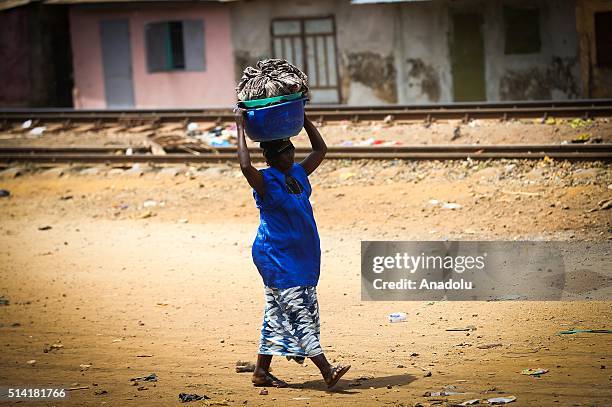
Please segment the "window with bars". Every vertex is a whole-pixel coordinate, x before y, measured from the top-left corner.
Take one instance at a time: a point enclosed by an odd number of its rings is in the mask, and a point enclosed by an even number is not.
[[[274,57],[285,59],[299,68],[308,76],[312,103],[339,103],[340,99],[339,80],[338,75],[336,53],[335,25],[333,17],[319,18],[281,19],[273,20],[271,29],[272,39],[272,49]]]
[[[204,34],[203,22],[199,20],[185,20],[181,21],[173,21],[150,23],[145,26],[147,66],[149,72],[180,71],[203,71],[205,67]]]

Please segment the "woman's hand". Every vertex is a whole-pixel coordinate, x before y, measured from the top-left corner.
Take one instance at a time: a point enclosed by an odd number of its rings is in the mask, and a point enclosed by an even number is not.
[[[242,127],[244,126],[246,111],[247,110],[239,107],[236,107],[234,110],[235,117],[234,115],[235,121],[237,126]]]

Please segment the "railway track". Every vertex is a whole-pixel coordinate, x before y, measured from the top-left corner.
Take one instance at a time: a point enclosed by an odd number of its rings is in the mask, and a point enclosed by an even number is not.
[[[356,106],[336,105],[306,105],[309,116],[319,121],[329,122],[346,120],[355,122],[387,120],[404,121],[419,121],[430,122],[438,120],[459,119],[466,122],[472,119],[492,119],[505,120],[527,118],[544,118],[550,117],[567,118],[581,118],[612,117],[612,99],[591,99],[585,100],[465,103],[410,105]],[[0,126],[6,127],[31,119],[34,125],[57,122],[64,123],[68,126],[72,123],[96,123],[103,124],[111,122],[130,124],[205,121],[228,122],[233,120],[232,106],[224,106],[201,109],[103,109],[105,110],[48,108],[36,109],[0,109]]]
[[[362,147],[329,147],[326,159],[423,160],[453,160],[470,158],[475,160],[496,159],[541,159],[545,157],[559,160],[612,161],[612,144],[569,144],[565,145],[453,145]],[[25,163],[66,164],[86,164],[97,163],[120,164],[143,163],[195,163],[237,161],[235,147],[218,148],[213,151],[203,150],[187,154],[179,150],[162,155],[152,154],[147,147],[116,147],[0,147],[0,164]],[[296,161],[303,158],[309,153],[308,149],[297,147],[295,154]],[[257,161],[263,160],[259,149],[252,149],[252,160]]]

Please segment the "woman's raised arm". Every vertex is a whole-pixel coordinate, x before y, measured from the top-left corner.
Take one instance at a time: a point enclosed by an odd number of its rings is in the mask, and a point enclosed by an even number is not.
[[[327,151],[327,147],[321,135],[312,122],[304,114],[304,127],[309,137],[312,148],[312,152],[303,160],[299,163],[304,169],[307,175],[309,175],[320,165],[324,158]]]
[[[246,110],[240,108],[236,108],[235,113],[235,119],[237,127],[237,152],[241,170],[251,187],[256,190],[259,195],[263,197],[265,193],[265,185],[263,175],[251,164],[250,155],[245,138],[244,122]]]

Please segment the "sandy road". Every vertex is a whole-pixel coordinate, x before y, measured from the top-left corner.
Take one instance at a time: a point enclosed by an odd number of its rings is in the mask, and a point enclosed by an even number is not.
[[[179,392],[206,394],[211,400],[193,403],[215,405],[416,405],[514,395],[518,406],[609,405],[612,396],[609,360],[612,350],[609,334],[556,335],[560,330],[572,328],[609,329],[612,312],[609,301],[553,302],[360,302],[359,259],[360,240],[373,239],[487,238],[491,239],[540,238],[587,239],[606,249],[610,218],[609,211],[583,212],[608,195],[609,169],[603,169],[596,182],[560,187],[543,183],[522,188],[542,194],[538,200],[497,193],[499,186],[474,175],[457,180],[433,168],[426,184],[400,181],[349,184],[350,177],[332,185],[322,179],[312,198],[322,238],[323,264],[319,292],[322,316],[322,341],[329,358],[354,364],[335,391],[327,392],[312,363],[301,366],[275,357],[274,374],[292,383],[290,389],[270,389],[266,397],[250,385],[249,375],[234,372],[236,360],[254,360],[263,308],[262,284],[249,256],[258,216],[243,181],[229,173],[221,180],[211,172],[194,177],[142,175],[29,175],[1,181],[14,195],[0,202],[0,293],[10,300],[10,306],[0,306],[0,383],[89,387],[71,392],[71,402],[28,403],[34,405],[176,405]],[[443,211],[426,205],[431,197],[462,202],[460,211]],[[387,314],[396,311],[408,312],[408,323],[387,324]],[[160,381],[132,386],[131,378],[155,372]],[[539,379],[519,374],[522,369],[541,367],[551,370]],[[447,327],[475,325],[473,332],[446,332]],[[463,394],[426,398],[425,393],[445,390]],[[495,197],[473,204],[471,191]],[[44,345],[61,343],[63,348],[44,353]],[[146,199],[157,200],[155,207],[142,208]],[[477,346],[498,343],[502,346],[482,350]],[[335,178],[360,168],[346,167]],[[518,187],[508,179],[503,187]]]

